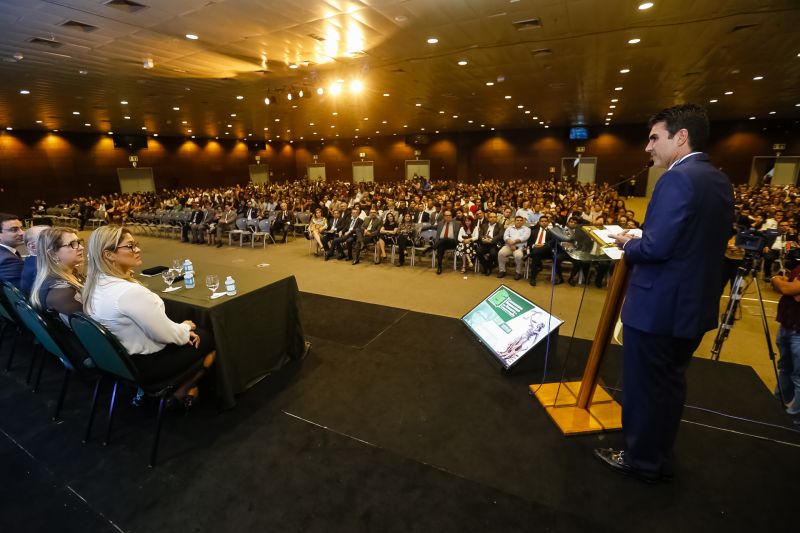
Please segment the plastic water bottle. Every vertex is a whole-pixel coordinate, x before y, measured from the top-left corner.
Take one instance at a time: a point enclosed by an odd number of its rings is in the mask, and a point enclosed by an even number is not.
[[[184,274],[185,289],[191,289],[195,287],[194,272],[190,270]]]
[[[234,279],[230,276],[227,276],[226,281],[225,279],[225,284],[227,295],[232,296],[236,294],[236,288]]]
[[[186,259],[183,264],[184,273],[193,272],[193,266],[192,262],[188,259]]]

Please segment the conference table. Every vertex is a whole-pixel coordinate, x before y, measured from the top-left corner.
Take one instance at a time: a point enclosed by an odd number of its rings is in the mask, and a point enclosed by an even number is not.
[[[172,286],[181,288],[173,292],[163,292],[167,285],[160,274],[150,277],[139,275],[137,279],[164,299],[167,315],[174,321],[192,320],[198,327],[213,332],[217,356],[213,372],[220,407],[227,409],[236,406],[236,396],[291,361],[303,358],[310,346],[305,340],[299,312],[299,293],[295,277],[270,274],[268,269],[248,269],[217,265],[211,266],[195,263],[195,288],[186,289],[182,281],[176,281]],[[211,299],[211,291],[204,285],[207,274],[216,274],[221,282],[217,292],[225,291],[224,279],[231,275],[236,283],[237,295]]]

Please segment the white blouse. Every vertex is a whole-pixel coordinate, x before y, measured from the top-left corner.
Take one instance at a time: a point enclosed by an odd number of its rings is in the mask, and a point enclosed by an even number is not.
[[[469,232],[462,226],[459,231],[458,236],[458,242],[463,242],[467,238],[472,239],[472,242],[476,242],[478,238],[479,230],[478,226],[476,225],[473,230]]]
[[[101,275],[90,303],[91,317],[106,327],[131,354],[149,354],[160,351],[168,344],[184,345],[188,343],[190,328],[188,324],[176,323],[166,316],[164,303],[160,297],[142,285],[116,277]]]

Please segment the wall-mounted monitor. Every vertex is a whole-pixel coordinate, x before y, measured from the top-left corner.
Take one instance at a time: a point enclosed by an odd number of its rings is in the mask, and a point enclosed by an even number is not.
[[[587,128],[583,127],[570,127],[569,138],[571,140],[587,140],[589,137],[589,133]]]
[[[116,148],[126,148],[131,150],[148,149],[147,138],[145,135],[114,135],[112,136],[115,149]]]

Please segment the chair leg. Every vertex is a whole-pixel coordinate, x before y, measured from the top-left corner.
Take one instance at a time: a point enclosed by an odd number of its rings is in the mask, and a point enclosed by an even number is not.
[[[148,467],[153,468],[156,463],[157,454],[159,443],[163,419],[163,412],[166,399],[166,394],[161,396],[159,403],[156,424],[156,429]]]
[[[44,358],[42,345],[38,344],[35,344],[33,352],[31,358],[28,370],[26,377],[25,385],[30,385],[31,380],[36,363],[37,359],[41,356],[42,360]]]
[[[45,358],[43,353],[39,363],[39,367],[36,379],[33,390],[34,393],[38,393],[45,363]]]
[[[114,410],[118,385],[118,381],[115,381],[113,386],[111,400],[110,400],[107,424],[106,435],[102,446],[109,446],[113,419]]]
[[[97,400],[102,380],[102,376],[99,376],[96,382],[92,396],[92,400],[89,417],[85,434],[83,441],[84,444],[88,442],[90,438],[93,421],[96,412]]]
[[[62,408],[68,385],[71,372],[69,369],[65,368],[65,372],[60,393],[56,406],[55,412],[53,416],[53,421],[60,421],[60,412]]]
[[[11,350],[10,351],[9,356],[5,370],[6,373],[10,372],[15,354],[15,350],[17,342],[18,337],[21,333],[18,327],[16,333],[12,338]]]

